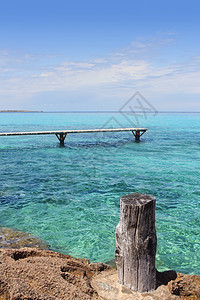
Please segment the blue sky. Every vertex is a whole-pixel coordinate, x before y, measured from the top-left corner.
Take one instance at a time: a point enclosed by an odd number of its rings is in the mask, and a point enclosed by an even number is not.
[[[158,110],[183,110],[200,111],[200,20],[199,16],[200,6],[200,1],[125,1],[68,1],[59,0],[55,1],[37,0],[22,1],[9,0],[1,1],[0,14],[0,109],[66,110],[118,110],[137,90]]]

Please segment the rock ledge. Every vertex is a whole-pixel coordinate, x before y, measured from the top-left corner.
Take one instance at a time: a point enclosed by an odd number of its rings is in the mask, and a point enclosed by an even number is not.
[[[0,300],[67,300],[84,300],[93,299],[116,300],[127,300],[131,299],[138,300],[142,299],[149,300],[191,299],[195,300],[200,299],[200,277],[195,275],[188,275],[178,274],[174,271],[169,271],[161,273],[157,272],[157,290],[146,293],[135,293],[119,284],[116,270],[105,264],[101,263],[91,263],[86,259],[76,259],[70,256],[46,250],[40,250],[36,248],[22,248],[20,249],[0,249]]]

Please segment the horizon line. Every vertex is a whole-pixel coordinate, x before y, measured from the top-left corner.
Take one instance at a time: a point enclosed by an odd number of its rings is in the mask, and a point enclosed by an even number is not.
[[[12,109],[14,110],[0,110],[0,113],[130,113],[128,114],[133,113],[131,114],[138,113],[148,113],[152,114],[161,113],[200,113],[200,111],[190,111],[168,110],[163,110],[147,111],[143,110],[145,111],[139,110],[141,111],[129,111],[111,110],[104,110],[106,111],[98,110],[76,110],[72,110],[64,111],[66,110],[58,111],[54,110],[50,111],[34,110],[16,110]]]

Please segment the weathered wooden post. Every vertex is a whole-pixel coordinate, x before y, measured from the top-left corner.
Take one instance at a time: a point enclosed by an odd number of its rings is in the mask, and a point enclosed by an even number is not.
[[[155,226],[155,197],[137,193],[132,194],[121,197],[120,202],[120,221],[116,228],[116,246],[115,257],[118,273],[118,279],[119,283],[135,291],[142,292],[147,292],[156,288],[156,277],[155,260],[157,240]]]

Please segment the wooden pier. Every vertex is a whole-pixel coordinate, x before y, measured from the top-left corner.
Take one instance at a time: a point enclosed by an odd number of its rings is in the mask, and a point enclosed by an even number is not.
[[[135,138],[135,141],[138,142],[140,141],[140,137],[148,130],[145,128],[112,128],[108,129],[104,128],[106,129],[96,129],[76,130],[70,130],[44,131],[24,132],[0,132],[0,136],[12,136],[31,135],[40,135],[55,134],[59,140],[61,145],[64,145],[65,137],[66,139],[67,134],[81,133],[85,133],[112,132],[120,132],[131,131],[133,134]]]

